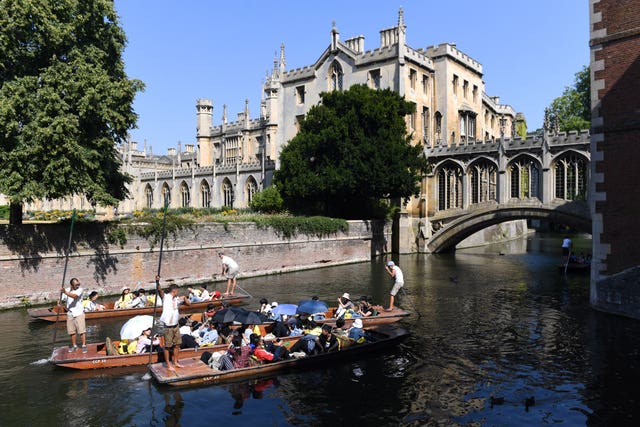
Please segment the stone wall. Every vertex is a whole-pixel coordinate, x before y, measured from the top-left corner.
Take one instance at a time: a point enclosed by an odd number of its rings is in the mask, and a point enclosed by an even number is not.
[[[368,261],[373,256],[389,251],[390,227],[381,223],[362,221],[349,221],[349,232],[322,237],[300,235],[290,238],[283,238],[270,229],[259,229],[254,223],[200,224],[167,238],[162,263],[161,276],[182,285],[214,281],[222,267],[216,253],[223,251],[239,263],[242,277],[270,274],[356,262]],[[25,225],[18,229],[0,225],[0,308],[20,306],[26,301],[34,304],[46,302],[58,298],[64,267],[64,252],[68,241],[69,225],[48,224],[44,225]],[[66,283],[72,277],[79,278],[85,290],[97,290],[103,295],[118,294],[123,286],[151,288],[158,268],[159,248],[151,249],[148,241],[138,236],[129,234],[127,243],[122,247],[109,243],[107,238],[108,230],[102,223],[78,223],[74,231],[72,250],[68,264]]]
[[[595,300],[593,307],[598,310],[634,318],[640,320],[640,288],[637,283],[640,283],[640,267],[634,267],[619,273],[608,277],[599,281],[595,289]]]

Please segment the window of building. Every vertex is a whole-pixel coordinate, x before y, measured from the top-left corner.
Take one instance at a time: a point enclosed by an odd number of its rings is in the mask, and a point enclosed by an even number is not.
[[[472,94],[473,98],[473,102],[476,103],[477,101],[478,90],[478,86],[474,84]]]
[[[210,187],[207,181],[203,180],[200,185],[200,187],[201,207],[205,208],[209,208],[211,205],[211,194]]]
[[[299,132],[300,130],[301,124],[304,119],[304,114],[302,115],[297,115],[295,118],[295,122],[296,132]]]
[[[235,165],[239,160],[239,139],[241,138],[237,137],[229,137],[225,140],[224,144],[225,150],[225,157],[224,162],[228,165]]]
[[[588,168],[587,163],[584,158],[572,153],[559,158],[555,163],[555,198],[566,200],[587,200],[587,180]]]
[[[249,206],[255,194],[257,191],[257,183],[255,179],[251,176],[247,179],[247,180],[245,188],[246,192],[246,197],[247,203]]]
[[[424,95],[428,95],[429,78],[427,75],[423,75],[422,78],[422,90]]]
[[[225,179],[222,184],[223,204],[223,206],[230,207],[228,208],[233,208],[234,197],[232,183],[228,180],[230,179]]]
[[[410,88],[415,91],[416,87],[417,73],[415,69],[410,68],[409,71]]]
[[[182,182],[182,183],[180,187],[181,203],[181,207],[189,207],[190,205],[190,190],[188,186],[185,182]]]
[[[520,199],[527,198],[539,198],[539,168],[537,164],[534,160],[524,156],[511,163],[509,167],[509,174],[511,182],[511,197]]]
[[[476,115],[473,111],[460,111],[459,114],[460,134],[461,142],[469,143],[470,142],[475,142],[476,138]]]
[[[435,123],[436,143],[439,144],[442,142],[442,116],[440,112],[436,110],[435,116],[434,114]]]
[[[429,142],[429,108],[427,107],[423,107],[422,110],[421,118],[422,124],[422,130],[424,142],[428,144]]]
[[[463,83],[463,97],[466,99],[468,97],[468,93],[469,83],[467,80],[464,80]]]
[[[411,132],[415,131],[416,125],[416,116],[415,112],[411,112],[409,115],[409,129]]]
[[[369,79],[369,87],[373,89],[380,89],[381,87],[381,74],[380,69],[377,69],[369,71],[368,81]]]
[[[472,166],[470,175],[471,193],[471,203],[475,204],[484,202],[497,200],[496,196],[497,182],[497,170],[496,165],[488,161],[479,161]]]
[[[150,185],[148,183],[145,188],[145,202],[146,200],[145,207],[150,210],[153,206],[153,191]]]
[[[462,169],[456,164],[452,162],[448,162],[439,169],[437,173],[438,179],[438,209],[442,211],[443,210],[462,207]]]
[[[454,74],[453,76],[452,85],[453,94],[456,95],[457,95],[457,90],[459,82],[458,76]]]
[[[298,86],[295,88],[296,98],[296,103],[299,104],[304,104],[305,100],[305,87],[303,84],[302,86]]]
[[[343,73],[342,68],[338,62],[334,61],[331,66],[329,70],[329,91],[336,91],[334,90],[343,91]]]
[[[162,189],[162,196],[163,204],[166,203],[169,205],[171,204],[171,194],[170,189],[167,183],[164,183]]]

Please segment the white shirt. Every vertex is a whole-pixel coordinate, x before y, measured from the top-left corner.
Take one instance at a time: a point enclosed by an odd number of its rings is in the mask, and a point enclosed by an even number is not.
[[[394,269],[394,273],[395,283],[404,283],[403,276],[403,274],[400,268],[396,266],[394,266],[393,269]]]
[[[200,298],[200,299],[205,300],[210,300],[211,298],[208,291],[205,289],[201,291]]]
[[[81,297],[83,293],[83,288],[79,287],[73,291],[70,286],[69,288],[64,288],[66,292],[74,294],[78,297],[74,299],[66,294],[62,294],[62,301],[66,301],[66,307],[68,311],[73,317],[77,317],[84,313],[84,308],[81,301]]]
[[[166,292],[163,299],[163,310],[160,319],[165,325],[170,326],[174,326],[178,324],[179,316],[178,301],[179,297],[171,295],[170,293]]]
[[[229,270],[238,268],[238,264],[231,258],[223,255],[221,259],[222,264],[226,265]]]

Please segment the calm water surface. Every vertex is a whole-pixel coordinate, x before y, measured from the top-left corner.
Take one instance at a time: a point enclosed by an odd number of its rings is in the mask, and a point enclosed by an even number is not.
[[[525,426],[552,425],[638,425],[640,418],[639,322],[595,312],[588,307],[588,276],[563,276],[556,271],[560,256],[558,237],[538,236],[504,245],[461,251],[453,255],[409,255],[396,259],[405,274],[407,296],[400,296],[400,305],[417,313],[403,323],[414,335],[397,349],[308,371],[233,384],[176,390],[161,387],[142,379],[144,369],[81,373],[55,369],[44,362],[50,354],[54,326],[30,323],[25,310],[0,312],[4,329],[0,373],[0,426],[29,426],[209,425],[214,424],[255,425],[375,425],[379,426],[468,425]],[[391,283],[383,268],[383,258],[373,262],[239,281],[239,285],[255,297],[249,308],[256,308],[261,297],[291,303],[315,294],[330,302],[346,291],[355,297],[365,293],[386,304]],[[123,321],[90,323],[88,339],[93,342],[116,336]],[[57,346],[67,344],[67,335],[60,327]],[[576,238],[577,247],[589,248],[589,240]],[[534,397],[535,405],[527,408],[525,400]],[[498,404],[491,405],[492,395]]]

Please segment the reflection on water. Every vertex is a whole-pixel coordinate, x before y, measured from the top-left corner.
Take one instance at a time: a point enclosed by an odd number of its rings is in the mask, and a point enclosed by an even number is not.
[[[202,425],[205,419],[218,423],[292,425],[326,425],[361,424],[422,426],[427,425],[629,425],[640,418],[638,383],[640,322],[598,313],[588,307],[588,277],[559,275],[560,243],[558,237],[543,235],[483,248],[474,248],[447,255],[411,255],[394,259],[404,271],[407,294],[400,294],[400,306],[418,311],[403,324],[412,330],[412,336],[396,349],[301,372],[223,385],[172,390],[142,379],[144,372],[136,368],[116,371],[69,372],[33,362],[49,357],[54,326],[29,323],[24,309],[0,313],[4,327],[4,350],[0,359],[0,387],[6,399],[0,399],[0,425]],[[296,302],[315,294],[330,303],[345,291],[355,295],[371,295],[376,301],[386,303],[392,283],[379,261],[239,281],[255,298],[250,307],[257,308],[260,297],[281,302]],[[116,336],[124,320],[92,322],[88,335],[90,342]],[[582,236],[572,236],[577,247],[588,247],[590,242]],[[56,345],[66,345],[68,338],[60,326]]]

